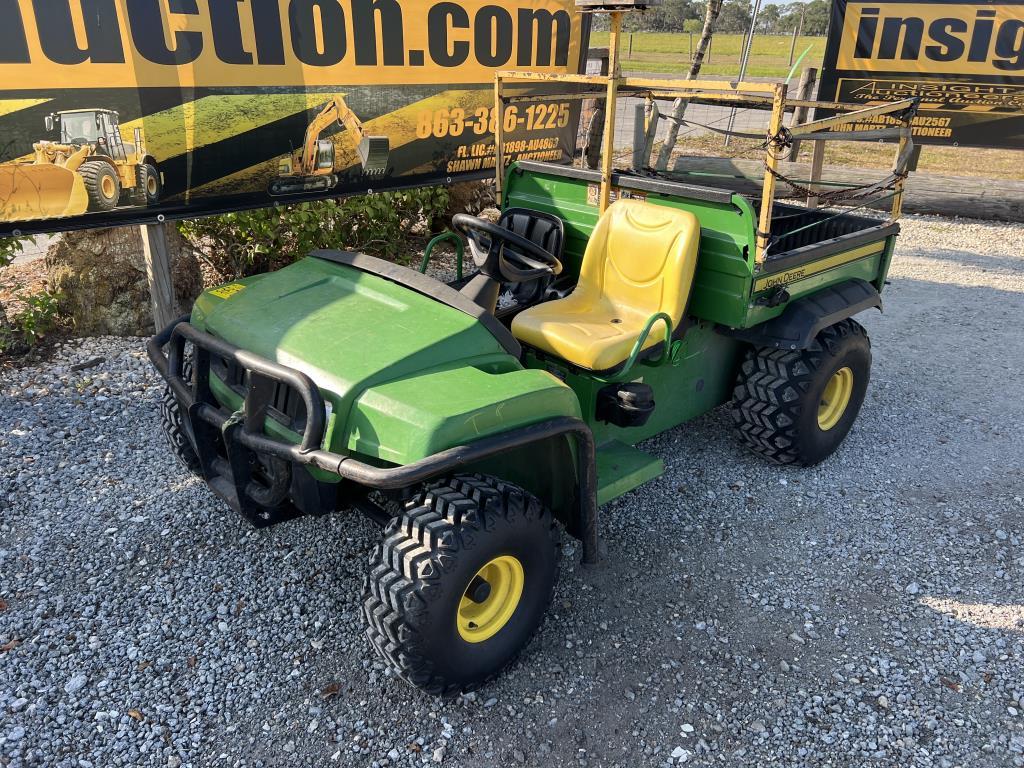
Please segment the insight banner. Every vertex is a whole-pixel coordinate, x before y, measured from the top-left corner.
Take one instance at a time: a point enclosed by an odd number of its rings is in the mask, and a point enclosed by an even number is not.
[[[866,105],[912,97],[921,98],[921,109],[913,124],[914,141],[920,143],[989,147],[1024,148],[1024,0],[900,2],[892,0],[861,2],[834,0],[819,94],[820,99],[859,103]],[[892,123],[891,118],[878,117],[875,124]]]
[[[552,73],[581,72],[587,51],[588,20],[574,11],[574,0],[517,0],[499,5],[480,0],[441,2],[422,0],[0,0],[0,236],[188,216],[308,199],[483,177],[494,172],[494,124],[501,118],[510,156],[564,162],[574,151],[579,101],[544,98],[542,85],[520,94],[538,98],[509,105],[497,116],[493,96],[493,73],[500,68]]]

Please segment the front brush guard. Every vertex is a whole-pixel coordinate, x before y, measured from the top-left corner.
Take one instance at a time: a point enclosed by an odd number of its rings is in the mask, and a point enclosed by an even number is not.
[[[326,423],[325,404],[319,388],[306,374],[255,355],[199,330],[189,323],[185,316],[173,322],[146,342],[148,356],[181,405],[195,440],[205,476],[212,489],[252,523],[261,527],[299,513],[287,513],[268,521],[264,501],[276,504],[286,500],[289,489],[255,483],[252,473],[255,459],[262,458],[315,467],[368,489],[391,490],[404,489],[512,449],[554,437],[573,435],[576,441],[579,530],[585,564],[598,562],[598,529],[596,452],[593,434],[584,421],[570,417],[558,417],[444,450],[405,465],[390,467],[375,466],[322,448]],[[307,418],[298,444],[268,436],[263,429],[276,384],[290,386],[303,400]],[[232,414],[220,408],[209,386],[211,353],[244,369],[246,388],[242,409]],[[182,374],[185,343],[193,344],[193,380],[187,383]],[[231,467],[217,466],[216,436],[222,436]]]

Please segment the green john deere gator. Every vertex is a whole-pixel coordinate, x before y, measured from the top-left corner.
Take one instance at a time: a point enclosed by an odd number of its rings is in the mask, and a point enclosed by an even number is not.
[[[851,316],[879,304],[896,236],[913,104],[882,105],[786,129],[784,85],[655,81],[581,76],[569,78],[571,85],[599,83],[621,93],[676,90],[687,98],[759,105],[771,111],[766,147],[765,193],[758,201],[724,190],[611,169],[614,124],[607,120],[604,164],[598,171],[529,161],[504,164],[499,123],[498,177],[502,216],[496,222],[459,214],[452,224],[468,241],[477,270],[452,284],[360,253],[321,250],[275,273],[246,278],[204,292],[191,312],[149,341],[149,356],[167,382],[162,419],[175,454],[223,500],[257,527],[302,516],[356,508],[386,528],[369,566],[363,597],[367,637],[398,675],[431,693],[449,694],[479,686],[510,663],[543,620],[556,581],[558,531],[580,539],[584,563],[598,561],[598,507],[661,474],[663,461],[634,447],[639,442],[726,404],[741,440],[771,462],[810,466],[832,455],[852,427],[868,386],[871,352],[866,332]],[[897,164],[884,186],[894,199],[890,220],[773,203],[777,160],[794,136],[813,141],[862,117],[893,116],[900,137]],[[496,87],[499,100],[519,80],[536,76],[499,72]]]

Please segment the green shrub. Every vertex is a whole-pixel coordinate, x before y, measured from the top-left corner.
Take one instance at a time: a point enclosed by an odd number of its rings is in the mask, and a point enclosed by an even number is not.
[[[344,248],[392,258],[402,255],[411,232],[420,229],[430,231],[446,212],[448,204],[448,190],[440,186],[380,193],[363,196],[307,202],[227,214],[180,222],[178,226],[181,233],[197,250],[205,262],[215,269],[224,280],[280,268],[316,248]]]
[[[8,318],[6,324],[0,324],[0,355],[26,351],[37,344],[45,335],[59,326],[60,322],[59,300],[61,296],[45,291],[29,294],[15,293],[14,298],[23,306],[18,313]]]
[[[0,268],[6,267],[13,261],[16,256],[24,250],[25,243],[32,242],[34,238],[19,238],[5,237],[0,239]]]

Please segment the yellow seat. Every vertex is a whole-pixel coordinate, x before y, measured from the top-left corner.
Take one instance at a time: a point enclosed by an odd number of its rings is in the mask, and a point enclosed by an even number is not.
[[[598,221],[586,249],[577,286],[569,296],[528,308],[515,317],[511,326],[514,336],[528,345],[553,354],[580,367],[597,371],[612,369],[626,360],[650,316],[662,312],[671,317],[674,330],[682,319],[696,267],[700,229],[698,220],[692,213],[636,200],[620,200],[611,205]],[[664,340],[664,326],[658,322],[649,333],[644,350]]]

